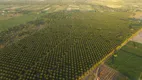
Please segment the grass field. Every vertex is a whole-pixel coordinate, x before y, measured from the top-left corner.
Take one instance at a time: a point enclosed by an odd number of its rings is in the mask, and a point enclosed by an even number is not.
[[[114,61],[114,64],[111,63],[111,59],[106,63],[108,64],[113,68],[119,71],[126,76],[129,77],[130,80],[139,80],[140,75],[142,71],[142,62],[141,64],[142,58],[142,44],[138,43],[135,42],[133,43],[134,42],[130,42],[125,46],[121,49],[121,50],[117,52],[118,56]],[[134,44],[135,43],[136,47],[134,47]]]
[[[3,31],[8,30],[6,29],[12,28],[21,24],[25,24],[30,21],[32,21],[36,19],[38,18],[36,17],[41,18],[39,17],[45,14],[40,12],[48,6],[46,5],[20,5],[22,6],[18,5],[13,6],[15,5],[0,5],[0,13],[1,11],[0,16],[0,32]]]
[[[1,20],[0,23],[0,32],[8,29],[9,28],[11,28],[20,24],[25,24],[27,22],[34,20],[36,15],[34,14],[28,14],[30,15],[26,15],[20,16],[6,20]]]
[[[2,10],[10,6],[0,5],[0,10]]]
[[[38,14],[34,12],[33,13],[25,14],[19,15],[21,16],[16,16],[12,18],[4,20],[0,20],[0,32],[3,31],[10,29],[8,28],[14,28],[12,27],[19,26],[21,24],[26,24],[28,22],[33,21],[39,18],[44,15],[45,15],[47,14],[43,13]],[[3,18],[4,18],[4,17],[3,16]]]

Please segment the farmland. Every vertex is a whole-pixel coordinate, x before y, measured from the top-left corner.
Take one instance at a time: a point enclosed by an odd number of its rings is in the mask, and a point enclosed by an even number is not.
[[[124,41],[141,28],[141,21],[133,19],[130,19],[131,12],[104,12],[97,9],[97,12],[92,5],[85,4],[81,5],[72,4],[68,5],[62,4],[49,4],[47,5],[1,5],[0,10],[2,13],[0,16],[0,80],[59,80],[73,80],[77,79],[90,69],[90,68],[96,64],[113,50]]]
[[[8,29],[9,28],[14,27],[21,24],[25,24],[30,21],[32,21],[36,19],[38,16],[38,18],[49,13],[57,12],[62,11],[67,11],[65,10],[71,11],[75,10],[82,11],[92,11],[94,12],[99,11],[97,12],[103,11],[101,12],[106,11],[114,11],[113,9],[106,7],[99,6],[95,6],[87,4],[48,4],[44,5],[40,4],[36,4],[32,5],[28,4],[24,5],[25,4],[20,5],[16,4],[17,5],[10,4],[12,5],[2,5],[1,3],[0,8],[0,32]],[[10,24],[7,24],[8,23]]]
[[[8,5],[10,6],[5,5],[1,5],[0,8],[0,13],[1,11],[0,18],[0,32],[8,29],[19,25],[22,24],[27,24],[25,23],[38,19],[36,18],[41,18],[39,17],[44,15],[45,14],[40,12],[45,8],[46,8],[46,5],[43,6],[39,5],[32,5],[34,6],[26,5],[20,5],[22,6],[18,5],[14,6],[15,5]]]
[[[118,56],[115,60],[113,65],[111,62],[111,59],[107,62],[111,67],[117,70],[126,76],[131,80],[138,80],[141,74],[142,69],[141,65],[142,66],[141,62],[142,60],[142,49],[141,51],[142,47],[142,44],[135,42],[130,42],[125,46],[121,49],[121,50],[117,52]]]

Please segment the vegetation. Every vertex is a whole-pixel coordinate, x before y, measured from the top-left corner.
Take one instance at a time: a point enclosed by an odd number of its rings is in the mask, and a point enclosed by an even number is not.
[[[9,20],[4,20],[0,21],[0,32],[8,29],[18,25],[26,23],[35,19],[35,15],[31,14],[30,16],[30,14],[28,15],[20,16],[15,18],[7,19]],[[10,24],[10,25],[9,26],[9,24]]]
[[[39,18],[44,15],[45,15],[45,13],[41,13],[42,9],[43,9],[47,6],[36,5],[32,6],[26,5],[20,5],[22,6],[17,5],[15,6],[11,5],[7,6],[9,5],[1,5],[0,7],[7,7],[0,10],[1,13],[0,16],[0,32],[7,30],[10,28],[21,25],[21,24],[25,24],[31,21],[33,21]]]
[[[134,42],[130,42],[125,46],[121,49],[121,50],[117,52],[118,56],[116,59],[115,57],[114,64],[111,63],[111,59],[109,60],[108,60],[107,64],[108,64],[113,68],[119,71],[126,76],[131,80],[138,80],[141,74],[142,69],[141,65],[142,66],[141,62],[142,60],[142,53],[141,55],[142,51],[142,44],[141,44]]]
[[[39,80],[46,79],[53,80],[75,80],[99,61],[115,48],[116,46],[120,44],[128,37],[139,29],[139,27],[134,27],[132,31],[129,27],[130,23],[128,17],[129,13],[121,12],[108,12],[104,13],[96,12],[89,12],[69,11],[71,12],[65,11],[62,11],[54,13],[50,13],[41,18],[43,21],[39,20],[33,21],[29,24],[34,26],[35,27],[40,27],[39,24],[43,24],[45,28],[13,44],[2,49],[0,49],[0,72],[2,76],[0,76],[0,79],[3,80],[11,79],[14,80],[18,79],[23,80],[21,79]],[[13,30],[10,29],[6,32],[13,32],[14,28]],[[130,22],[133,23],[133,21]]]

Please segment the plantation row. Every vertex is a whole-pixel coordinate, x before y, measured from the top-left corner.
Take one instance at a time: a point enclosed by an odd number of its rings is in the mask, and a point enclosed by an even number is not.
[[[118,45],[122,43],[126,38],[130,36],[130,34],[134,33],[139,28],[133,30],[133,31],[129,29],[129,21],[125,21],[118,19],[118,17],[122,17],[128,19],[125,16],[117,14],[117,13],[112,16],[108,13],[104,13],[84,12],[83,13],[77,12],[60,12],[56,13],[50,14],[44,17],[44,24],[45,28],[42,30],[30,36],[23,39],[16,43],[14,43],[10,46],[8,46],[2,49],[0,49],[0,72],[1,74],[0,79],[2,80],[6,80],[10,79],[15,80],[44,80],[42,79],[49,80],[74,80],[78,78],[85,72],[89,69],[104,57],[110,52]],[[67,19],[64,17],[68,17]],[[109,21],[107,20],[109,17]]]

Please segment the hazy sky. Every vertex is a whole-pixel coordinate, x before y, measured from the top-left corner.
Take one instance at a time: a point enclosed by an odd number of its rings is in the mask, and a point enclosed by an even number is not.
[[[130,3],[128,2],[135,3],[142,3],[142,0],[0,0],[1,1],[42,1],[55,2],[75,2],[73,1],[78,2],[93,2],[97,1],[102,2],[117,2],[115,3],[119,2]]]

